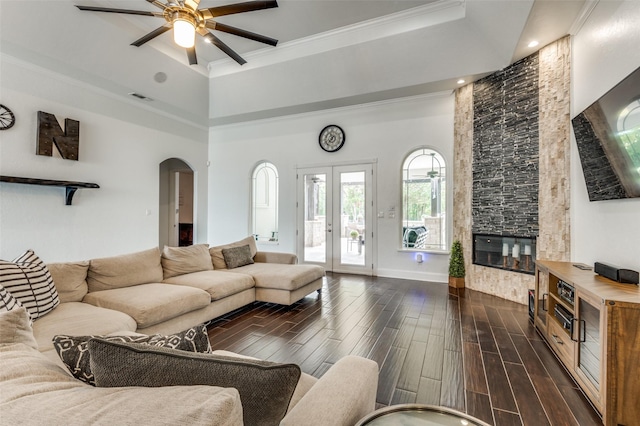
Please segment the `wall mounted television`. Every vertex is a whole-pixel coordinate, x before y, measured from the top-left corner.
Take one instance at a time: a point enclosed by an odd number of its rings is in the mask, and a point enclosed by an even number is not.
[[[638,68],[599,99],[571,120],[590,201],[597,201],[640,197],[640,68]]]

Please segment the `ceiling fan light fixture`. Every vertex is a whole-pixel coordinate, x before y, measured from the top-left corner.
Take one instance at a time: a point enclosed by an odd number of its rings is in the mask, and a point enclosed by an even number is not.
[[[186,48],[190,48],[194,46],[195,42],[195,31],[196,33],[195,25],[189,17],[180,16],[173,21],[173,25],[174,39],[175,43],[180,46]]]

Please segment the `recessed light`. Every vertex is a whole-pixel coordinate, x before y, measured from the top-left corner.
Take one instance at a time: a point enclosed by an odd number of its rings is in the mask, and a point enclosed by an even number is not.
[[[528,47],[532,48],[538,46],[539,42],[535,40],[531,41],[528,45]]]
[[[461,84],[465,83],[465,80],[463,79],[459,79],[457,82],[457,84]]]

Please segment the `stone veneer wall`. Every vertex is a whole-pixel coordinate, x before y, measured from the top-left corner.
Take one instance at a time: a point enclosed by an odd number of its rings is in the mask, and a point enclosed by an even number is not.
[[[570,206],[570,147],[571,141],[570,100],[571,50],[570,37],[567,36],[539,50],[539,95],[540,183],[538,200],[539,206],[539,235],[537,241],[537,259],[564,261],[571,261]]]
[[[504,69],[473,83],[473,141],[472,232],[478,234],[525,237],[536,237],[538,232],[538,54],[527,57]]]
[[[569,184],[570,168],[569,158],[570,154],[570,41],[568,36],[543,48],[537,53],[538,57],[538,166],[539,170],[537,203],[538,223],[537,259],[570,260]],[[472,206],[474,155],[474,137],[473,132],[474,112],[473,85],[468,85],[457,90],[454,129],[454,210],[453,237],[462,241],[467,271],[466,287],[524,304],[528,302],[527,290],[534,287],[534,276],[471,264],[472,258]]]

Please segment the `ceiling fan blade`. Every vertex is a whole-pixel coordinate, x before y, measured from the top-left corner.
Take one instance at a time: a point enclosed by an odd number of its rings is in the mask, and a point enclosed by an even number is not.
[[[272,8],[278,7],[277,0],[261,0],[259,1],[251,1],[222,6],[214,7],[201,10],[205,19],[226,15],[241,13]]]
[[[246,61],[228,46],[218,38],[214,35],[207,31],[203,29],[198,31],[205,39],[207,41],[216,46],[233,59],[239,64],[242,65],[246,63]]]
[[[197,10],[198,6],[199,6],[200,0],[184,0],[184,4],[185,6],[193,11]],[[146,0],[149,1],[151,0]]]
[[[160,35],[171,29],[170,25],[166,24],[156,29],[137,40],[130,44],[137,47],[138,47]]]
[[[263,43],[268,44],[272,46],[277,46],[278,40],[272,38],[248,31],[220,23],[219,22],[207,21],[206,26],[207,28],[224,32],[230,34],[242,37]]]
[[[197,58],[195,48],[195,46],[186,49],[189,62],[190,65],[196,65],[197,63]]]
[[[152,4],[158,7],[163,10],[166,9],[166,5],[162,3],[158,0],[146,0],[147,2]]]
[[[164,14],[158,12],[140,11],[136,10],[120,9],[109,8],[88,6],[76,5],[76,7],[83,11],[107,12],[112,13],[116,13],[137,15],[157,17],[162,17]]]

